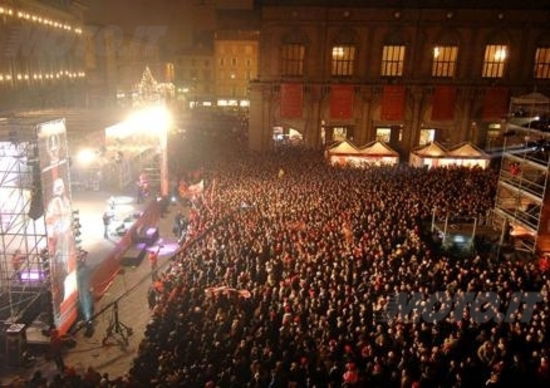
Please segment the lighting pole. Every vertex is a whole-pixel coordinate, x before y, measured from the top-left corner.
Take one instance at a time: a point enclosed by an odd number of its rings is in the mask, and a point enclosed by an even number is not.
[[[163,127],[159,135],[159,139],[161,156],[160,164],[161,192],[161,196],[165,197],[169,195],[169,189],[168,166],[168,152],[167,148],[168,138],[168,127]]]

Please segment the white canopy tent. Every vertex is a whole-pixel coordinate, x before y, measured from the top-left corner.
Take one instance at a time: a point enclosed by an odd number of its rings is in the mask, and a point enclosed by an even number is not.
[[[534,92],[528,94],[516,97],[512,97],[511,100],[512,104],[525,105],[550,105],[550,98],[541,93]]]
[[[357,159],[359,155],[359,151],[355,145],[346,140],[344,140],[336,144],[328,149],[326,153],[327,158],[330,164],[334,166],[339,165],[337,166],[355,165]]]
[[[440,165],[456,165],[468,167],[480,167],[485,169],[489,166],[490,158],[488,154],[471,143],[467,142],[453,148],[453,149],[448,152],[447,157],[441,160]]]
[[[413,151],[410,155],[410,166],[421,167],[426,166],[430,168],[433,167],[438,167],[440,164],[440,160],[447,156],[448,152],[442,145],[437,142],[432,142]]]
[[[384,143],[379,141],[375,141],[366,145],[359,149],[361,162],[364,164],[385,165],[397,165],[399,162],[399,154],[394,150]]]

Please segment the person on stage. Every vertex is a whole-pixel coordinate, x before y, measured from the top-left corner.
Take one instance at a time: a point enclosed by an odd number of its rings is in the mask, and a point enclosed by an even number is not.
[[[104,239],[109,239],[109,227],[111,219],[111,216],[106,212],[105,211],[103,215],[104,233]]]

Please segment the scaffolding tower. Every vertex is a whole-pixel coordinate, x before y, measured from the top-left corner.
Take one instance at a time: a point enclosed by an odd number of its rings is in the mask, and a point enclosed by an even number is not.
[[[544,122],[550,112],[550,100],[540,94],[534,93],[529,95],[512,99],[504,136],[501,167],[497,189],[494,213],[494,222],[501,230],[501,246],[511,235],[516,250],[532,253],[539,253],[546,254],[550,252],[550,197],[548,192],[550,160],[550,133],[545,126],[540,126],[541,120]]]
[[[25,133],[24,129],[18,130],[0,123],[0,321],[12,320],[17,321],[21,320],[28,307],[48,292],[49,265],[48,260],[46,227],[44,217],[38,217],[42,200],[39,176],[40,170],[37,155],[37,144],[34,133]],[[32,217],[33,212],[37,212],[37,216]]]

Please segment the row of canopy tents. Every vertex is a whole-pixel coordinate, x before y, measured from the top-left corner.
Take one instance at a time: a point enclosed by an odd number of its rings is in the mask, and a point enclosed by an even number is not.
[[[477,167],[486,168],[489,166],[490,156],[486,153],[471,143],[462,143],[448,150],[437,142],[432,142],[417,149],[411,152],[409,161],[410,165],[418,167],[441,167],[455,165],[469,167]],[[379,141],[375,141],[359,148],[347,140],[344,140],[330,147],[326,152],[326,156],[330,164],[336,166],[344,166],[363,167],[367,165],[395,165],[399,163],[399,154],[385,143]]]
[[[368,165],[395,165],[399,163],[399,154],[385,143],[378,141],[370,143],[360,148],[346,140],[344,140],[329,148],[326,152],[327,159],[332,166],[345,166],[362,167]]]
[[[418,167],[443,167],[453,165],[468,167],[473,167],[488,168],[490,161],[490,156],[482,150],[471,143],[468,142],[460,144],[448,150],[437,142],[432,142],[414,151],[410,155],[410,165]]]

